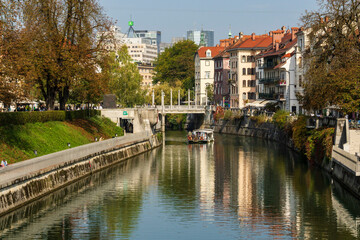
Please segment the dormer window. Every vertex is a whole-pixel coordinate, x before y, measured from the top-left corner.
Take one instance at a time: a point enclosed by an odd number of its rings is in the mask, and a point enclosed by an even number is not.
[[[206,53],[206,57],[211,57],[211,50],[207,50]]]

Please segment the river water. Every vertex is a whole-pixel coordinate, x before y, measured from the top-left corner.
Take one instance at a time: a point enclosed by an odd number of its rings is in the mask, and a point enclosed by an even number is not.
[[[81,180],[24,207],[0,219],[0,239],[7,239],[354,239],[359,238],[360,208],[359,201],[342,189],[340,185],[320,170],[307,165],[305,160],[282,145],[260,139],[227,135],[216,135],[214,144],[190,145],[185,144],[186,132],[167,132],[165,146],[109,168]]]

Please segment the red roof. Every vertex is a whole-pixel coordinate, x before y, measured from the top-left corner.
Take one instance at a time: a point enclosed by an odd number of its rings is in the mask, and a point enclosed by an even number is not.
[[[293,41],[292,38],[292,34],[290,33],[286,33],[281,40],[281,41],[279,44],[279,50],[275,51],[277,50],[271,44],[270,49],[264,52],[257,55],[258,59],[260,57],[265,57],[281,55],[285,53],[293,47],[297,42],[296,37]]]
[[[267,48],[272,42],[272,37],[265,35],[255,36],[255,37],[254,41],[250,34],[248,38],[243,41],[237,43],[231,46],[230,49],[244,49],[263,48]]]
[[[217,55],[226,48],[222,47],[201,47],[197,52],[200,58],[207,58],[206,55],[206,51],[209,50],[211,51],[211,58],[215,57]]]

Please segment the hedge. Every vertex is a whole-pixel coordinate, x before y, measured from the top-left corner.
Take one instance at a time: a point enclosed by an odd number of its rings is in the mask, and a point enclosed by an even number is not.
[[[61,121],[77,119],[84,119],[90,117],[97,116],[95,115],[100,115],[100,111],[96,110],[82,110],[78,111],[42,111],[20,112],[4,112],[0,113],[0,126],[4,126],[12,124],[15,125],[23,125],[27,123],[43,122],[52,121]]]

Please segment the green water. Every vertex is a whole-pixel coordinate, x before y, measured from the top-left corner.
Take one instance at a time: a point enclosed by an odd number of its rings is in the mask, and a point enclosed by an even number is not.
[[[165,146],[122,163],[95,174],[24,207],[0,219],[0,238],[5,239],[354,239],[359,238],[360,202],[344,190],[321,170],[308,166],[305,160],[282,145],[260,139],[227,135],[216,135],[214,144],[186,145],[186,132],[167,132]]]

